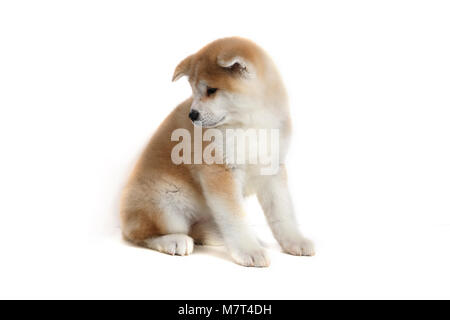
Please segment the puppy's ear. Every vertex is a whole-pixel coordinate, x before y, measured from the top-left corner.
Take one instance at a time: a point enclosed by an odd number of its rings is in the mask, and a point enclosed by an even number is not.
[[[253,74],[253,68],[251,64],[240,56],[235,56],[229,57],[223,56],[219,56],[217,60],[218,65],[229,70],[229,71],[242,76],[247,77],[251,77]]]
[[[187,57],[179,63],[174,72],[172,79],[172,81],[176,81],[182,77],[189,74],[191,66],[192,56],[193,55],[191,55]]]

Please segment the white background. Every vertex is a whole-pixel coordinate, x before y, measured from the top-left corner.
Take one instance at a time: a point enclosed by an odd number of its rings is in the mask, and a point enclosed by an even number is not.
[[[1,1],[0,6],[0,298],[254,298],[364,298],[450,298],[450,5],[443,1],[205,1]],[[197,248],[191,257],[173,257],[129,246],[121,240],[118,219],[118,198],[128,172],[151,135],[170,110],[191,94],[186,79],[171,84],[172,71],[181,59],[218,37],[238,35],[250,38],[266,49],[278,64],[290,94],[295,134],[288,164],[291,185],[302,230],[317,243],[317,256],[312,258],[283,255],[268,232],[256,201],[251,198],[247,208],[254,227],[269,248],[273,264],[268,269],[243,268],[232,263],[222,248]]]

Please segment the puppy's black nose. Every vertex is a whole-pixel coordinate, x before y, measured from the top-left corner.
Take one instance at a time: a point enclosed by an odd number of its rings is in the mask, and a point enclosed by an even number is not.
[[[200,115],[198,111],[193,109],[194,110],[191,110],[189,114],[189,118],[193,121],[194,121],[198,120],[199,116]]]

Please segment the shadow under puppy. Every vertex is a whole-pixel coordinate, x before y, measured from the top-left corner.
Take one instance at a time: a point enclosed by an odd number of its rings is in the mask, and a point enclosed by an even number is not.
[[[182,61],[174,71],[173,81],[187,75],[192,89],[192,96],[181,104],[165,119],[151,139],[136,166],[123,193],[121,207],[122,230],[125,239],[139,245],[173,255],[187,255],[193,252],[194,242],[200,244],[223,243],[234,261],[243,266],[265,267],[271,264],[266,251],[262,248],[246,223],[243,202],[245,197],[256,193],[274,236],[284,251],[290,254],[310,256],[314,254],[313,243],[302,236],[298,228],[287,184],[287,176],[284,160],[288,149],[291,126],[287,97],[282,81],[273,62],[261,48],[249,40],[234,37],[216,40]],[[178,143],[171,138],[177,128],[189,133],[193,148],[182,150],[181,157],[191,159],[195,157],[196,131],[200,130],[201,137],[210,128],[218,129],[226,137],[227,129],[253,129],[278,130],[278,148],[267,149],[272,153],[276,152],[276,170],[270,174],[262,174],[262,164],[246,163],[237,164],[231,160],[227,147],[231,139],[226,139],[215,152],[214,157],[224,161],[194,164],[189,161],[174,163],[172,154]],[[203,142],[200,153],[208,147]]]

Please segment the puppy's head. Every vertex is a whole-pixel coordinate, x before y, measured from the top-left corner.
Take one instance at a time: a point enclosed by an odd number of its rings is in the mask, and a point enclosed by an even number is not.
[[[189,118],[197,125],[204,127],[215,127],[225,124],[232,124],[240,121],[243,114],[251,112],[251,108],[255,107],[255,103],[261,95],[263,90],[263,78],[265,71],[265,55],[262,49],[250,41],[240,38],[235,37],[220,39],[212,42],[196,53],[187,57],[177,66],[173,76],[173,82],[186,75],[193,90],[193,100],[189,114]]]

